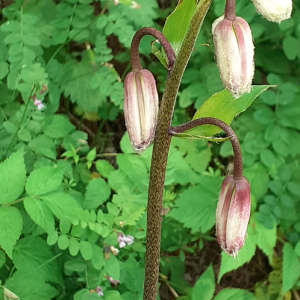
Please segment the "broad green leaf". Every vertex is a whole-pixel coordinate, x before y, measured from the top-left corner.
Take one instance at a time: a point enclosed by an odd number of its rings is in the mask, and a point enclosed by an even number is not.
[[[80,252],[85,260],[90,260],[92,258],[93,254],[93,250],[92,246],[89,242],[85,241],[81,241],[80,244],[80,249],[79,247]]]
[[[108,178],[112,171],[114,171],[114,169],[112,165],[106,160],[97,160],[96,163],[96,167],[98,171],[104,178]]]
[[[104,261],[104,256],[103,249],[102,249],[96,245],[93,245],[93,252],[92,263],[95,268],[99,270],[103,267]]]
[[[77,239],[73,237],[71,237],[69,241],[69,251],[72,256],[76,256],[77,255],[79,251],[80,245]]]
[[[222,252],[221,257],[221,264],[220,271],[218,277],[218,281],[219,283],[223,275],[229,272],[238,268],[244,264],[250,261],[253,256],[254,256],[256,248],[255,241],[254,237],[250,234],[250,230],[244,244],[238,254],[236,258],[233,257],[228,255],[224,252]]]
[[[215,276],[212,264],[209,265],[209,266],[196,282],[192,292],[192,300],[200,300],[198,299],[205,300],[209,300],[213,297],[215,289]]]
[[[300,266],[299,259],[296,254],[291,244],[290,243],[286,243],[283,248],[283,282],[282,293],[284,294],[293,287],[299,278],[300,274]]]
[[[247,109],[256,98],[262,93],[272,86],[266,85],[259,86],[253,86],[252,91],[243,95],[236,100],[226,89],[220,92],[215,94],[205,101],[203,105],[198,109],[193,118],[193,120],[198,119],[204,117],[210,117],[217,118],[223,121],[229,125],[237,114],[239,114]],[[197,138],[197,136],[208,136],[210,137],[222,130],[215,126],[211,125],[202,125],[186,131],[184,133]]]
[[[54,256],[50,250],[50,248],[45,241],[41,238],[37,236],[27,236],[19,241],[15,247],[13,254],[13,262],[18,270],[22,272],[30,274],[39,276],[42,280],[54,282],[60,284],[63,282],[62,276],[57,262],[54,258]]]
[[[218,293],[214,300],[253,300],[257,300],[257,298],[250,292],[246,290],[240,289],[232,289],[226,288],[228,289],[224,289]]]
[[[58,168],[50,167],[51,166],[46,166],[34,170],[30,175],[28,178],[26,185],[26,192],[31,196],[39,196],[56,190],[62,182],[63,174]]]
[[[29,197],[26,197],[24,201],[24,206],[28,214],[33,221],[47,232],[49,232],[54,231],[55,221],[52,213],[45,203],[38,199],[33,198]]]
[[[55,160],[57,155],[56,150],[55,144],[53,140],[53,139],[45,135],[39,135],[39,136],[35,138],[30,142],[28,146],[35,152]]]
[[[218,195],[219,195],[222,178],[216,177],[200,176],[200,184],[197,186],[190,187],[179,196],[175,203],[175,207],[173,209],[168,215],[183,223],[185,227],[191,228],[192,232],[200,231],[202,232],[206,232],[211,229],[215,222],[215,212],[217,204]]]
[[[109,258],[106,260],[105,261],[105,269],[107,273],[107,275],[111,276],[114,280],[119,280],[120,278],[120,263],[117,258],[113,255],[111,254]]]
[[[67,235],[62,234],[62,235],[59,236],[58,241],[58,247],[62,250],[64,250],[68,248],[69,246],[69,240],[67,236]]]
[[[4,286],[16,294],[20,299],[25,300],[49,300],[54,299],[58,292],[54,287],[47,283],[36,273],[36,274],[25,272],[19,270],[14,273],[12,278],[9,278],[6,282]]]
[[[14,246],[16,242],[19,238],[21,234],[23,220],[20,211],[15,207],[12,206],[8,207],[0,207],[0,245],[2,248],[11,259],[12,255],[12,251]]]
[[[23,150],[19,150],[13,154],[3,162],[0,165],[0,204],[4,204],[9,203],[15,200],[20,196],[23,191],[26,178],[26,173],[24,161],[24,155]]]
[[[177,5],[175,9],[172,13],[167,19],[163,29],[163,33],[170,43],[176,55],[177,56],[181,47],[184,38],[192,17],[195,11],[196,5],[196,0],[180,0]]]
[[[51,119],[51,120],[49,125],[45,127],[44,132],[47,136],[54,138],[63,138],[73,130],[75,129],[74,125],[71,124],[68,118],[64,115],[54,115]]]
[[[89,209],[95,209],[106,201],[109,197],[111,193],[111,191],[109,185],[101,178],[96,178],[92,180],[91,180],[88,185],[86,189],[85,197],[85,201],[83,203],[84,208]]]
[[[55,193],[53,193],[42,196],[42,199],[55,216],[56,215],[59,219],[63,217],[68,218],[71,220],[69,221],[81,219],[80,218],[82,213],[82,209],[79,205],[77,201],[71,196],[65,193],[59,192]]]

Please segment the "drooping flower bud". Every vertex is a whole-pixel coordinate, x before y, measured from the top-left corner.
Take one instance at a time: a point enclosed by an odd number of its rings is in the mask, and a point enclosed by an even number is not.
[[[131,143],[133,146],[136,152],[140,153],[148,147],[152,141],[154,137],[157,122],[158,106],[158,96],[155,79],[150,71],[144,69],[136,72],[132,71],[126,77],[124,83],[124,113],[125,121]]]
[[[292,0],[252,0],[253,3],[258,13],[260,14],[269,21],[274,22],[280,23],[282,21],[290,18],[292,10]]]
[[[214,21],[212,28],[213,37],[215,49],[215,55],[218,66],[221,79],[226,89],[236,98],[246,92],[250,92],[252,80],[254,73],[254,46],[253,44],[251,30],[248,24],[244,19],[237,17],[233,20],[226,19],[222,16]]]
[[[226,253],[235,257],[243,245],[245,240],[250,214],[250,187],[247,179],[243,177],[237,180],[233,179],[233,176],[229,175],[223,181],[216,212],[216,233],[218,241],[221,247]]]

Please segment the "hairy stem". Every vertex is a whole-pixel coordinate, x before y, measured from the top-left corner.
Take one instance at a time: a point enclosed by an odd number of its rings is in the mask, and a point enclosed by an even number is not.
[[[243,175],[242,156],[240,145],[240,144],[236,135],[232,128],[224,122],[218,119],[209,117],[205,117],[203,118],[197,119],[178,126],[172,127],[170,128],[169,133],[169,134],[173,136],[177,133],[181,133],[185,131],[193,128],[198,126],[210,124],[210,125],[214,125],[222,129],[226,134],[229,138],[231,142],[234,154],[234,169],[233,178],[236,180],[241,179]]]
[[[235,8],[235,0],[226,0],[225,11],[225,19],[227,19],[233,21],[236,19]]]
[[[173,66],[176,58],[174,51],[171,46],[167,39],[165,37],[161,32],[154,28],[148,27],[144,27],[137,31],[132,40],[130,52],[132,68],[133,71],[138,71],[142,69],[142,68],[139,57],[139,44],[141,40],[145,35],[149,35],[155,37],[160,43],[164,49],[165,52],[168,58],[168,67],[169,71]]]
[[[162,201],[165,177],[165,173],[169,149],[171,138],[168,133],[173,113],[176,98],[181,79],[191,54],[201,26],[212,0],[201,0],[197,6],[179,53],[174,65],[169,75],[165,88],[158,116],[158,123],[155,135],[150,173],[150,179],[148,196],[147,217],[147,231],[146,248],[145,267],[144,300],[154,300],[156,299],[159,270],[161,230],[162,206]]]

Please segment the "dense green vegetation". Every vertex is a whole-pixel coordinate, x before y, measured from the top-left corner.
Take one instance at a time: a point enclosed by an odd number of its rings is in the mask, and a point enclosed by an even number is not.
[[[129,48],[135,31],[148,25],[161,30],[167,17],[175,7],[178,1],[137,0],[137,6],[129,0],[114,1],[70,0],[57,1],[43,0],[17,0],[1,9],[0,46],[0,269],[1,286],[0,299],[14,299],[10,290],[22,300],[76,299],[142,300],[145,250],[147,193],[152,146],[140,155],[135,154],[130,144],[123,117],[123,79],[130,69]],[[251,216],[246,242],[236,260],[222,252],[215,239],[215,213],[221,182],[232,166],[232,153],[229,141],[214,143],[210,141],[173,138],[167,168],[163,204],[160,286],[161,299],[219,300],[234,299],[263,300],[300,298],[296,291],[300,288],[300,85],[300,0],[294,1],[292,18],[279,24],[268,22],[257,14],[251,0],[237,0],[237,14],[245,19],[251,27],[255,46],[255,85],[273,85],[262,93],[267,87],[255,87],[258,97],[247,102],[250,107],[233,120],[232,126],[241,142],[245,174],[251,185]],[[211,29],[212,22],[224,12],[224,0],[214,0],[205,20],[193,53],[183,78],[174,113],[173,126],[189,121],[200,106],[210,97],[223,89],[214,57]],[[167,70],[152,53],[151,36],[142,39],[141,52],[142,64],[155,75],[159,92],[163,92]],[[117,238],[121,235],[134,237],[134,241],[121,248]]]

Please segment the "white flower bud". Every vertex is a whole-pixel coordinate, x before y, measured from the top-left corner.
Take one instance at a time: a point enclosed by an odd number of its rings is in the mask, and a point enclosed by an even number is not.
[[[222,16],[215,21],[212,26],[212,30],[215,49],[215,55],[217,62],[221,79],[226,89],[228,89],[233,96],[237,98],[244,93],[252,91],[251,90],[252,79],[254,74],[254,46],[253,44],[251,30],[248,24],[244,19],[237,17],[234,21],[226,19]]]
[[[260,14],[269,21],[274,22],[280,23],[282,21],[290,18],[292,10],[292,0],[252,0],[253,3],[258,13]]]

